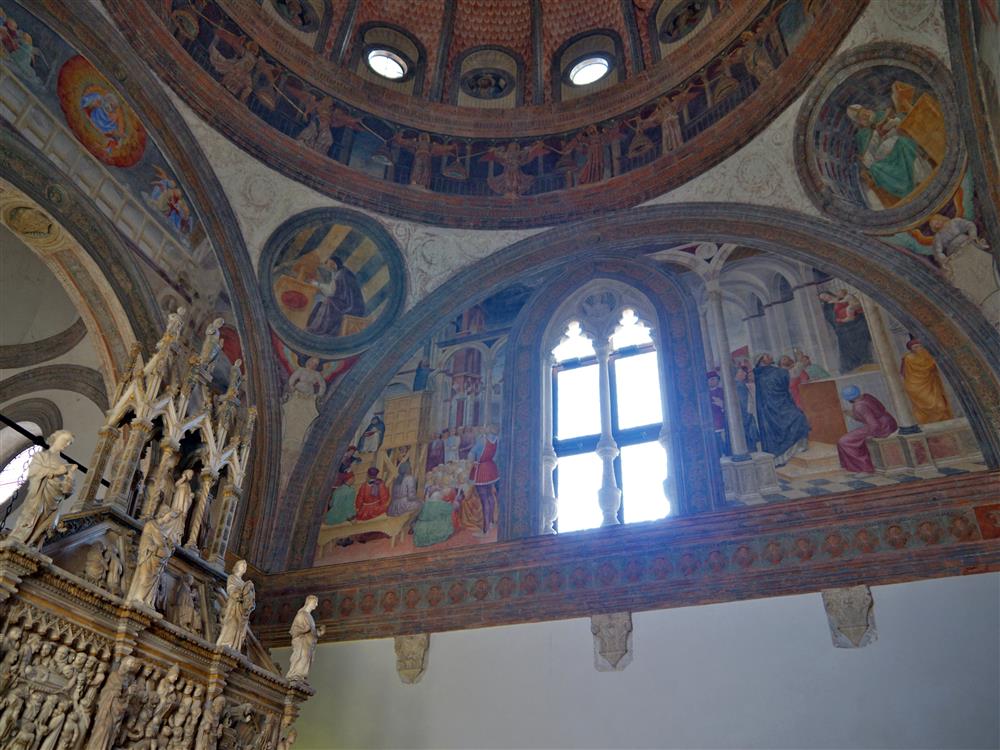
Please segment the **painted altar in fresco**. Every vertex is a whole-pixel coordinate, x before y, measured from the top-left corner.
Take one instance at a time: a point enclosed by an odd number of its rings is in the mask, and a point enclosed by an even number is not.
[[[351,445],[342,457],[319,537],[315,564],[340,562],[492,542],[497,539],[497,521],[504,488],[500,486],[496,455],[498,448],[507,334],[529,291],[520,285],[494,295],[454,317],[410,358],[369,409]]]

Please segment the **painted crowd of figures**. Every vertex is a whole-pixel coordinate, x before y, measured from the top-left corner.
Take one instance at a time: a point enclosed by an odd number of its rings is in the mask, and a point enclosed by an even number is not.
[[[783,466],[796,455],[809,450],[812,427],[803,407],[802,386],[811,381],[830,379],[832,375],[819,365],[813,364],[809,356],[796,349],[794,356],[782,355],[776,363],[771,353],[762,353],[755,358],[752,370],[747,361],[734,362],[734,374],[745,440],[750,452],[762,451],[774,455],[776,467]],[[894,433],[899,426],[895,418],[878,398],[852,383],[840,389],[840,397],[849,405],[843,414],[860,425],[837,438],[837,448],[840,464],[845,471],[871,473],[875,470],[866,442],[868,438],[884,438]],[[917,338],[910,338],[900,364],[903,387],[910,403],[916,423],[922,425],[950,420],[953,415],[936,362],[931,354]],[[714,427],[721,453],[732,455],[731,440],[725,414],[724,395],[718,371],[707,372]]]

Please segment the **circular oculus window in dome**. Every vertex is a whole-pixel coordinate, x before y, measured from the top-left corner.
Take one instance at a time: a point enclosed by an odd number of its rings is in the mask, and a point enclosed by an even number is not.
[[[599,55],[589,55],[579,60],[570,67],[568,75],[569,80],[573,85],[580,86],[590,85],[604,78],[611,70],[612,62],[607,56]]]
[[[378,75],[387,79],[397,81],[406,77],[409,72],[410,67],[406,60],[398,53],[388,49],[379,47],[370,49],[366,56],[367,65]]]

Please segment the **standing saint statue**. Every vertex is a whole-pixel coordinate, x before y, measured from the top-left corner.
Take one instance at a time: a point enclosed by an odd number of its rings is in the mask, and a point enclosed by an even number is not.
[[[246,636],[250,616],[255,608],[255,588],[253,582],[242,579],[248,566],[244,559],[235,563],[232,571],[227,580],[225,607],[220,618],[220,628],[217,642],[217,646],[226,646],[238,652],[242,652]]]
[[[170,536],[180,541],[182,539],[187,518],[193,499],[193,494],[190,484],[195,472],[191,469],[185,469],[174,484],[174,490],[171,502],[170,511],[160,515],[167,518],[170,525]]]
[[[68,430],[58,430],[48,437],[49,449],[34,454],[28,468],[28,491],[16,524],[8,537],[27,546],[39,549],[58,520],[60,502],[73,491],[73,474],[77,467],[73,464],[62,463],[59,453],[72,444],[74,437]]]
[[[148,520],[143,527],[138,549],[135,571],[126,598],[130,602],[135,602],[155,610],[155,603],[161,578],[168,561],[180,540],[174,531],[177,527],[177,511],[169,509],[154,519]]]
[[[286,674],[286,678],[293,683],[298,682],[307,683],[309,673],[313,660],[318,638],[324,634],[325,628],[316,626],[312,613],[318,605],[317,596],[309,595],[295,617],[289,632],[292,640],[292,651],[289,668]]]

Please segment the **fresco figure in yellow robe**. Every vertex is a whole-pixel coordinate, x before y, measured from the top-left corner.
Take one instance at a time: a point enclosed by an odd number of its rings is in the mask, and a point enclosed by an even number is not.
[[[943,384],[934,358],[923,346],[919,340],[911,339],[907,344],[908,353],[903,356],[901,370],[904,386],[913,408],[914,416],[919,425],[952,419],[952,412],[948,403]]]

